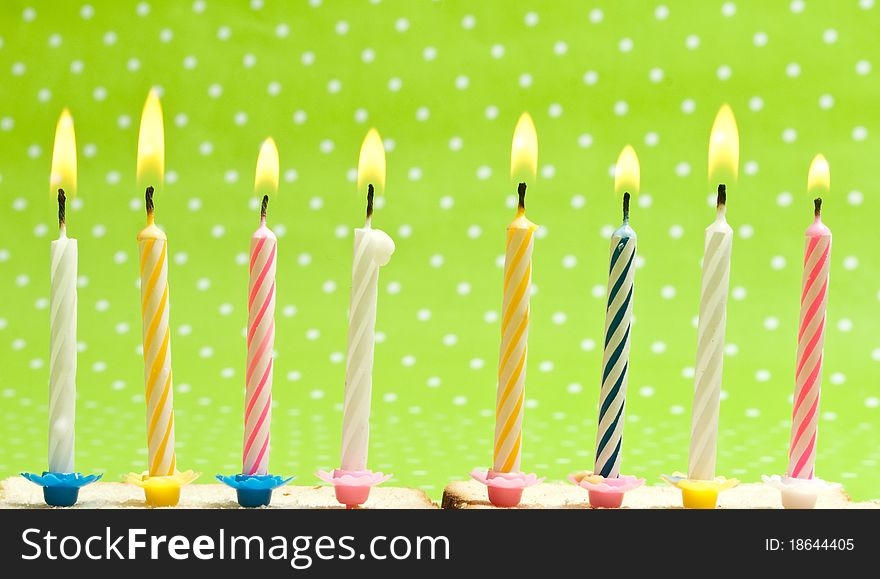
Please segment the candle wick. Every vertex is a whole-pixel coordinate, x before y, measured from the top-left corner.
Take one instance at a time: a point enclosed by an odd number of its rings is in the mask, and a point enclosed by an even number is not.
[[[374,185],[368,183],[367,202],[366,215],[366,219],[367,223],[370,223],[373,212]]]
[[[630,196],[630,192],[625,192],[623,198],[623,220],[626,224],[629,220]]]
[[[152,218],[154,210],[153,198],[154,190],[153,186],[147,186],[145,193],[145,205],[146,211],[148,218]]]
[[[525,209],[525,201],[526,189],[527,187],[525,182],[521,182],[518,186],[518,208],[520,213],[524,213]]]
[[[822,199],[817,197],[814,201],[814,215],[817,219],[821,218],[821,213]]]
[[[63,231],[66,227],[66,196],[64,190],[59,187],[57,201],[58,199],[58,214],[59,228]]]
[[[268,195],[264,195],[262,200],[261,207],[261,223],[265,223],[267,215],[267,208],[269,200]]]
[[[726,206],[727,195],[726,192],[726,184],[718,184],[716,207],[720,209]]]

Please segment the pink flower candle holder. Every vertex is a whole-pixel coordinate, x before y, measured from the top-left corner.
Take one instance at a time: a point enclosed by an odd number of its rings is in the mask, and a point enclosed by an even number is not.
[[[544,477],[538,478],[535,474],[498,472],[490,469],[485,471],[476,468],[469,474],[472,478],[488,487],[488,497],[490,502],[494,507],[507,508],[518,506],[522,497],[523,489],[536,485],[544,481]]]
[[[623,475],[613,478],[609,478],[590,472],[573,474],[568,477],[572,483],[588,491],[590,504],[593,508],[619,508],[622,504],[625,493],[643,485],[646,479],[633,476]]]
[[[840,483],[831,483],[818,478],[804,479],[776,475],[770,476],[762,475],[763,482],[780,490],[782,503],[784,509],[813,509],[821,492],[841,487]]]
[[[357,508],[368,500],[371,487],[383,483],[394,475],[369,470],[355,471],[340,469],[334,469],[331,474],[320,469],[315,475],[325,482],[334,486],[336,499],[348,509]]]

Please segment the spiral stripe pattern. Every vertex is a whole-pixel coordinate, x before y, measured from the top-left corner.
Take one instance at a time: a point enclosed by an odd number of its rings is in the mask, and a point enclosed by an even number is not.
[[[621,451],[628,372],[634,280],[634,260],[636,249],[636,240],[632,237],[615,237],[612,242],[606,313],[602,379],[594,472],[608,478],[619,477]]]
[[[169,316],[169,293],[167,279],[167,240],[159,238],[146,238],[139,241],[143,332],[143,353],[145,368],[145,387],[146,391],[149,475],[154,476],[172,476],[176,468],[170,339]]]
[[[63,237],[51,244],[50,332],[50,356],[48,462],[49,472],[64,473],[74,472],[76,374],[77,362],[77,264],[78,251],[76,240]]]
[[[243,475],[268,475],[272,397],[273,359],[275,328],[274,316],[276,297],[276,256],[277,242],[274,236],[270,235],[251,238],[251,251],[248,306],[247,353],[244,443],[243,448]]]
[[[525,386],[531,276],[531,261],[535,225],[523,219],[523,224],[512,224],[507,231],[507,245],[504,271],[502,333],[499,363],[493,469],[497,472],[518,472],[520,467]]]
[[[346,470],[360,471],[366,469],[369,438],[369,420],[372,384],[372,371],[374,355],[374,334],[376,319],[379,265],[375,258],[375,252],[370,250],[371,238],[376,233],[368,229],[357,229],[355,233],[346,366],[346,380],[343,409],[342,468]]]
[[[715,478],[716,450],[722,376],[723,354],[732,242],[732,231],[724,221],[722,230],[710,228],[707,232],[703,265],[698,331],[697,360],[695,370],[695,390],[693,402],[691,436],[688,475],[690,479],[711,480]]]
[[[789,477],[812,479],[814,472],[823,353],[829,272],[831,241],[831,235],[820,235],[807,238],[805,246],[804,270],[801,300],[796,372],[796,385],[794,401],[788,472]]]

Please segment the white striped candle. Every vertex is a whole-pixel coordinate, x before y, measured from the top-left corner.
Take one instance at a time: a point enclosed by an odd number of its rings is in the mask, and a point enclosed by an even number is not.
[[[698,480],[713,480],[715,475],[718,423],[722,377],[723,356],[733,231],[726,219],[726,187],[722,184],[718,188],[716,220],[705,230],[705,239],[698,330],[698,340],[691,431],[688,478]]]

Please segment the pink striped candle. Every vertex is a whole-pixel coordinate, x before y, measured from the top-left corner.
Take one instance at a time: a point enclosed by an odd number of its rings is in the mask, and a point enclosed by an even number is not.
[[[247,359],[246,376],[245,421],[242,475],[268,475],[272,395],[273,362],[275,327],[274,315],[276,298],[276,258],[277,240],[274,234],[266,225],[268,194],[262,197],[260,225],[251,238],[249,290],[248,297]],[[261,179],[269,178],[277,189],[278,161],[277,150],[272,140],[268,138],[261,149],[257,171],[257,190],[260,191]]]
[[[821,198],[815,198],[815,220],[806,231],[805,251],[798,340],[796,376],[788,472],[788,477],[812,480],[814,473],[823,352],[829,273],[829,264],[832,236],[830,229],[821,222]],[[810,166],[810,190],[815,186],[828,190],[829,174],[827,161],[819,154]]]

